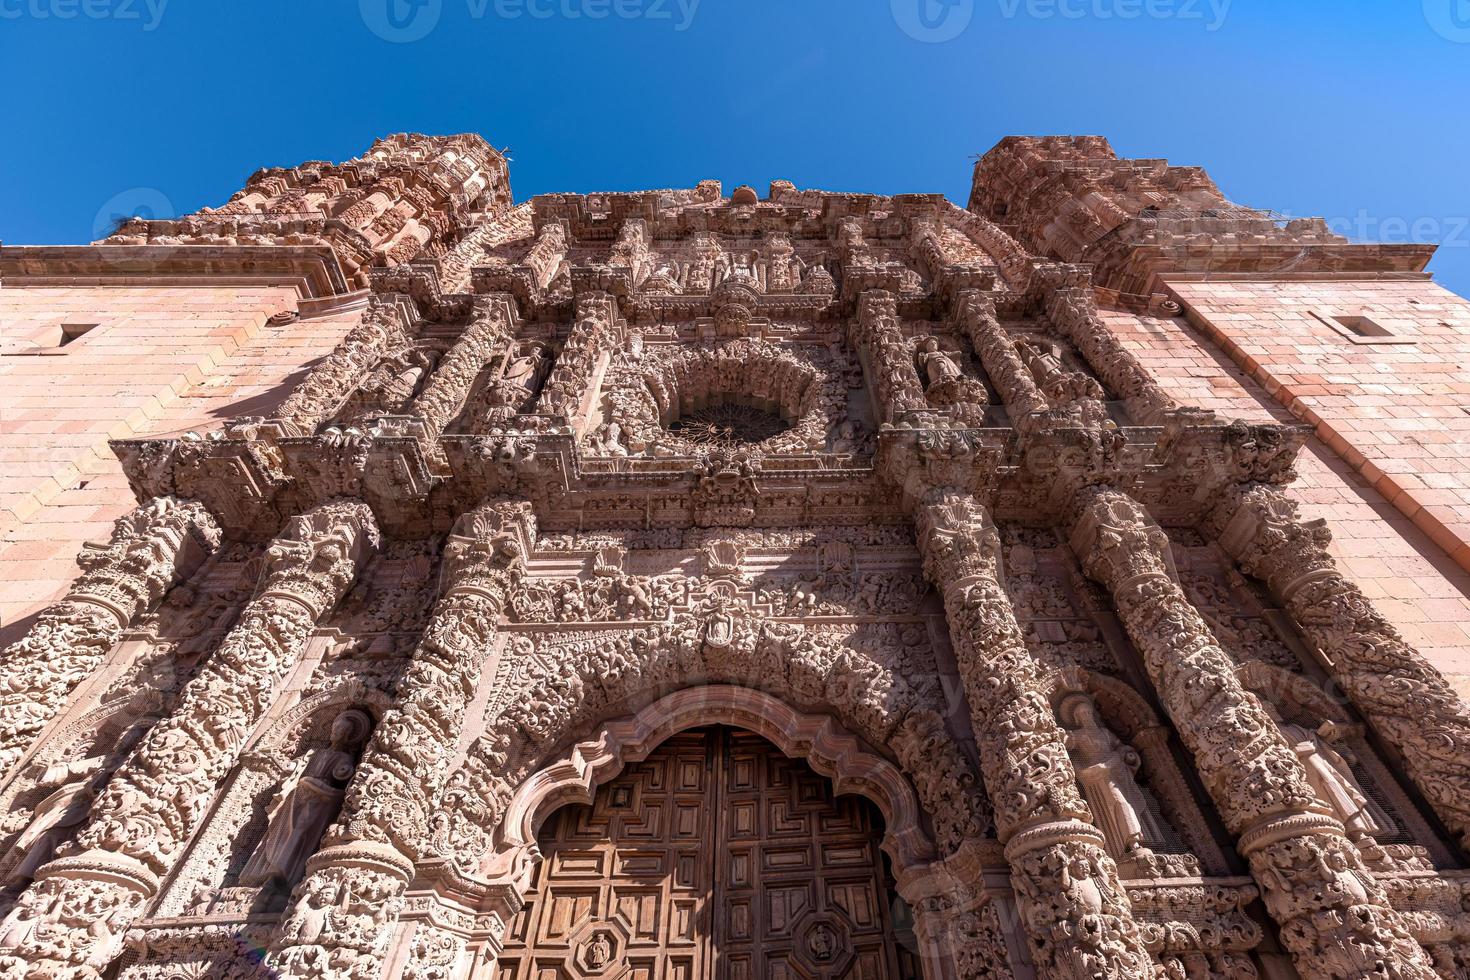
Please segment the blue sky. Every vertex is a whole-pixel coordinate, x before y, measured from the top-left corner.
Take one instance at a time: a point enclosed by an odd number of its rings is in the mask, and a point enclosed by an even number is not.
[[[964,203],[972,159],[1009,133],[1099,133],[1124,153],[1205,166],[1235,201],[1301,215],[1322,215],[1355,238],[1444,242],[1433,269],[1447,286],[1470,295],[1470,0],[754,0],[0,0],[0,118],[6,138],[0,157],[0,239],[14,244],[87,241],[100,220],[142,208],[159,215],[222,202],[259,166],[351,157],[389,131],[476,132],[513,151],[512,182],[518,200],[540,192],[688,186],[706,177],[763,188],[778,177],[806,186],[867,192],[938,191]]]

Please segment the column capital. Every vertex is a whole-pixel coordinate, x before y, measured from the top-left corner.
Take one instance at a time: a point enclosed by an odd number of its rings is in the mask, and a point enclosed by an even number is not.
[[[1177,582],[1178,578],[1167,535],[1152,518],[1141,504],[1125,493],[1109,486],[1089,486],[1079,489],[1074,495],[1069,543],[1088,574],[1115,588],[1120,588],[1139,576],[1162,574]]]
[[[1288,604],[1305,585],[1323,576],[1336,572],[1336,562],[1327,550],[1333,537],[1325,519],[1303,520],[1298,504],[1278,487],[1259,483],[1234,485],[1224,493],[1205,523],[1224,550],[1241,565],[1246,574],[1263,580]]]
[[[152,498],[116,520],[108,545],[84,544],[76,562],[83,571],[67,597],[97,605],[114,614],[123,628],[158,602],[176,582],[192,573],[220,542],[222,534],[216,521],[203,504],[169,496]]]
[[[946,588],[961,588],[973,578],[983,576],[1002,580],[999,558],[1000,538],[989,510],[976,495],[955,488],[943,487],[928,491],[919,502],[915,515],[920,547],[927,573],[934,582]]]
[[[299,603],[312,613],[313,620],[319,619],[337,603],[351,585],[367,558],[379,547],[379,532],[370,508],[361,502],[341,500],[327,503],[290,519],[285,529],[266,551],[267,566],[260,592],[262,597],[280,597]]]

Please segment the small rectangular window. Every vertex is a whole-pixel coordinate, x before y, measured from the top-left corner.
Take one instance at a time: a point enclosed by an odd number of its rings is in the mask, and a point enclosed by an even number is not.
[[[74,323],[70,324],[63,324],[60,329],[60,336],[56,347],[64,347],[83,336],[95,328],[99,324],[93,323]]]
[[[78,323],[74,322],[48,325],[32,332],[27,336],[10,339],[5,345],[8,349],[0,350],[5,356],[51,356],[65,354],[64,349],[96,328],[99,323]]]
[[[1414,344],[1414,338],[1399,335],[1370,317],[1365,315],[1327,314],[1313,311],[1313,315],[1342,336],[1357,344]]]

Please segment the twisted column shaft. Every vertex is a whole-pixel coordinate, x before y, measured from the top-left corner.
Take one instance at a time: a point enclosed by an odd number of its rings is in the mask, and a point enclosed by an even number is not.
[[[943,593],[947,617],[972,717],[984,781],[995,811],[996,828],[1011,867],[1013,885],[1040,975],[1059,980],[1150,977],[1154,971],[1116,868],[1080,794],[1064,738],[1040,683],[1039,668],[1024,644],[1023,635],[999,577],[999,540],[987,511],[972,495],[938,490],[927,495],[916,516],[927,575]]]
[[[1090,487],[1079,492],[1074,502],[1071,542],[1087,574],[1110,589],[1118,614],[1220,814],[1262,888],[1264,902],[1304,980],[1372,977],[1433,978],[1432,965],[1347,837],[1343,826],[1316,796],[1304,767],[1255,696],[1240,684],[1232,661],[1174,579],[1167,537],[1132,498],[1109,487]]]
[[[446,586],[401,685],[399,700],[377,728],[352,781],[340,815],[323,839],[324,849],[312,857],[268,958],[278,976],[374,980],[387,954],[418,853],[428,834],[431,811],[443,792],[467,710],[509,594],[518,585],[535,538],[535,520],[527,503],[506,501],[486,505],[461,517],[447,542],[442,573]]]

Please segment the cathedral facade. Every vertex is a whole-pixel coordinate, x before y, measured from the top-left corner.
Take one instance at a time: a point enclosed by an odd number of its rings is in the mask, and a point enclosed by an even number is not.
[[[978,161],[968,208],[931,193],[878,196],[771,186],[512,198],[505,157],[478,137],[393,136],[351,161],[261,170],[225,205],[175,219],[131,220],[92,246],[0,248],[6,460],[4,492],[6,649],[0,684],[0,975],[28,980],[178,980],[273,977],[355,980],[992,980],[1470,978],[1470,710],[1461,702],[1470,498],[1455,482],[1470,307],[1423,274],[1432,248],[1349,243],[1322,222],[1232,205],[1202,170],[1120,158],[1099,138],[1009,138]]]

